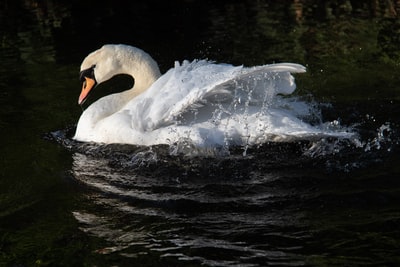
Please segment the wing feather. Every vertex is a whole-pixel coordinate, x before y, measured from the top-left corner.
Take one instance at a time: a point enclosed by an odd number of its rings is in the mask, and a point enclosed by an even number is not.
[[[152,85],[148,90],[137,97],[126,106],[132,117],[132,127],[146,131],[150,131],[160,127],[176,123],[176,118],[187,112],[202,107],[211,103],[219,103],[228,102],[235,98],[248,98],[250,90],[252,98],[258,100],[260,94],[265,94],[265,90],[271,90],[273,94],[291,94],[295,89],[294,79],[290,73],[298,73],[305,72],[305,68],[299,64],[287,63],[274,64],[248,68],[241,66],[235,66],[224,64],[217,64],[203,60],[190,62],[184,61],[182,65],[176,63],[174,68],[170,70]]]

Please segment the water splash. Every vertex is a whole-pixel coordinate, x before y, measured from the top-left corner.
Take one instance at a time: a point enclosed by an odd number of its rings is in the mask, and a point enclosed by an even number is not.
[[[352,138],[338,139],[326,138],[313,142],[311,146],[304,151],[305,156],[316,159],[323,159],[327,170],[334,171],[342,171],[349,172],[355,169],[359,169],[378,162],[383,162],[386,158],[390,156],[393,151],[397,150],[400,143],[400,138],[398,135],[398,129],[389,122],[386,122],[373,131],[374,130],[369,130],[367,135],[357,135]],[[357,124],[357,128],[362,128],[363,124]]]
[[[48,138],[54,140],[73,152],[99,159],[104,159],[111,168],[138,170],[148,173],[153,171],[155,176],[162,172],[180,173],[178,176],[193,175],[203,175],[220,176],[231,175],[236,172],[238,176],[254,169],[288,168],[286,166],[308,165],[319,166],[331,171],[335,170],[348,171],[365,166],[380,159],[389,153],[393,152],[398,147],[400,140],[397,134],[398,131],[390,122],[383,124],[367,136],[355,135],[350,138],[339,138],[329,137],[312,140],[298,140],[291,142],[269,142],[255,146],[244,146],[197,147],[187,139],[182,139],[177,143],[147,147],[129,145],[85,143],[77,142],[71,139],[73,127],[63,131],[57,131],[49,134]],[[338,127],[338,122],[333,122],[325,127]]]
[[[251,145],[249,141],[239,145],[232,144],[228,136],[228,126],[224,126],[225,143],[219,146],[211,146],[199,147],[191,141],[191,132],[189,127],[185,136],[167,145],[148,146],[118,145],[110,145],[90,143],[82,143],[71,140],[76,128],[70,127],[62,131],[57,131],[49,134],[48,138],[56,141],[71,151],[107,160],[110,166],[125,169],[136,169],[148,173],[150,169],[156,174],[160,168],[175,173],[181,172],[178,176],[191,175],[223,175],[223,171],[240,176],[247,171],[254,169],[286,168],[287,166],[306,165],[318,166],[329,171],[339,170],[347,172],[378,161],[397,149],[399,143],[398,128],[397,124],[387,121],[380,124],[373,115],[358,116],[362,119],[349,122],[343,115],[353,116],[358,112],[347,114],[344,108],[338,109],[345,112],[341,115],[337,115],[334,105],[327,103],[318,103],[310,96],[299,97],[295,96],[285,97],[276,96],[273,92],[268,91],[254,99],[252,88],[242,84],[237,86],[237,91],[234,98],[227,103],[215,103],[216,108],[212,117],[209,122],[217,126],[223,123],[223,119],[228,116],[232,120],[236,119],[231,114],[239,112],[245,114],[237,123],[249,128],[249,121],[250,103],[257,100],[262,103],[262,107],[256,115],[261,118],[256,128],[260,135],[260,142],[256,145]],[[311,134],[292,136],[286,136],[283,141],[272,134],[266,134],[271,126],[268,122],[262,121],[264,115],[270,113],[272,108],[277,108],[281,110],[288,110],[291,116],[296,116],[321,131],[317,134]],[[199,109],[195,108],[191,112],[192,116],[177,119],[177,125],[181,120],[190,118],[194,123],[197,119]],[[328,110],[332,115],[328,114],[329,120],[324,120]],[[249,136],[243,136],[242,140],[248,140]],[[227,170],[234,167],[234,173]],[[347,120],[347,126],[342,122]],[[320,133],[334,133],[332,135]]]
[[[338,210],[338,203],[355,205],[360,198],[360,190],[367,192],[361,199],[374,203],[382,200],[383,191],[373,194],[376,181],[365,187],[366,182],[350,181],[358,184],[355,189],[349,188],[347,173],[381,163],[398,152],[400,140],[398,125],[391,122],[365,121],[359,120],[346,127],[356,134],[344,138],[329,137],[294,140],[290,142],[267,142],[254,146],[239,146],[227,145],[210,149],[197,147],[186,137],[175,143],[148,147],[125,145],[109,145],[77,142],[71,139],[74,129],[54,132],[49,136],[73,152],[72,178],[85,187],[86,204],[73,211],[73,215],[79,224],[80,230],[101,240],[93,253],[137,261],[144,257],[158,260],[161,265],[180,265],[239,266],[292,265],[307,265],[307,244],[315,244],[316,236],[326,234],[326,229],[310,232],[316,226],[305,221],[305,207],[321,206],[320,211],[327,210],[329,214]],[[313,112],[309,113],[310,105],[291,99],[299,107],[294,109],[306,119],[328,131],[342,130],[345,118],[334,115],[336,119],[323,123],[318,104],[311,105]],[[393,197],[390,193],[384,196],[384,202]],[[348,215],[348,208],[342,213],[338,218]],[[365,247],[365,240],[360,240],[359,247]],[[343,221],[339,221],[338,228],[343,229]],[[364,208],[364,202],[357,209]],[[372,224],[367,221],[363,226]],[[361,224],[357,220],[356,228]]]
[[[376,150],[385,149],[389,152],[391,151],[393,143],[394,144],[398,144],[399,140],[394,136],[394,132],[389,122],[386,122],[386,123],[380,126],[376,131],[376,136],[369,140],[363,145],[365,153],[366,152]]]

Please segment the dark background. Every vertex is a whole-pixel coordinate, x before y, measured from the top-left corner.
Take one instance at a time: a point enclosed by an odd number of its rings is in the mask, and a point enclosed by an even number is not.
[[[45,138],[49,132],[73,127],[83,110],[76,104],[80,89],[78,76],[80,63],[87,54],[107,43],[123,43],[140,47],[154,57],[164,72],[177,60],[203,58],[232,64],[249,66],[279,62],[296,62],[307,66],[308,73],[296,76],[298,87],[296,94],[303,96],[309,95],[318,102],[325,102],[335,108],[325,115],[330,121],[337,119],[344,125],[359,125],[360,134],[367,136],[363,141],[374,150],[371,160],[366,144],[361,153],[345,154],[342,170],[330,170],[335,158],[321,165],[322,171],[312,175],[313,167],[296,166],[296,171],[283,166],[275,168],[282,170],[272,187],[269,183],[254,188],[249,177],[236,177],[235,162],[231,162],[226,175],[233,173],[235,181],[244,179],[245,189],[241,183],[232,189],[245,203],[247,195],[264,189],[289,197],[275,201],[272,206],[241,206],[237,202],[229,203],[226,212],[235,217],[238,205],[244,218],[251,218],[266,211],[297,215],[309,224],[304,228],[280,217],[271,217],[272,226],[267,222],[254,232],[232,232],[222,236],[222,240],[238,242],[245,240],[254,246],[266,242],[260,249],[281,253],[280,248],[287,247],[288,259],[274,261],[274,254],[258,257],[248,263],[258,265],[301,264],[321,266],[371,265],[392,266],[399,264],[400,237],[398,132],[400,113],[399,99],[400,29],[400,4],[396,1],[270,1],[266,0],[232,1],[224,0],[124,1],[0,0],[0,266],[130,266],[137,263],[146,266],[199,265],[201,261],[184,261],[160,257],[160,253],[138,254],[137,258],[128,258],[116,253],[105,254],[100,250],[110,244],[104,238],[85,232],[72,213],[77,210],[93,210],[106,217],[106,212],[91,201],[103,192],[93,192],[75,179],[73,173],[76,154]],[[241,256],[226,250],[211,247],[203,250],[184,247],[181,252],[209,257],[214,260],[226,259],[225,265],[243,263]],[[179,235],[196,235],[210,229],[210,224],[182,223],[184,229]],[[150,232],[160,226],[153,223],[153,218],[144,215],[140,227]],[[118,220],[116,228],[127,229],[133,220],[129,215],[120,220],[112,213]],[[200,204],[183,202],[191,217]],[[165,207],[158,201],[155,205],[166,213],[180,213],[172,207]],[[297,231],[306,231],[310,237],[286,238]],[[223,185],[216,185],[221,195],[232,193]],[[223,224],[224,229],[235,229],[238,224]],[[253,170],[260,178],[269,173]]]

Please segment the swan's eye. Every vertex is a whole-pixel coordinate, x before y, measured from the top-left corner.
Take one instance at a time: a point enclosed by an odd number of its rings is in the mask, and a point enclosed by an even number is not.
[[[85,82],[85,77],[91,78],[91,79],[95,80],[94,69],[96,65],[92,65],[90,68],[83,70],[80,72],[80,80],[81,82]]]

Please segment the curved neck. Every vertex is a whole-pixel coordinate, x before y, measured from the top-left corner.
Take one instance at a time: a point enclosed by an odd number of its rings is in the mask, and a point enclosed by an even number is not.
[[[93,141],[90,134],[99,122],[104,119],[113,114],[122,108],[131,100],[149,88],[161,75],[160,71],[156,62],[152,59],[150,55],[140,49],[124,45],[105,45],[100,49],[90,54],[84,61],[81,66],[81,70],[89,68],[94,65],[99,64],[96,68],[96,74],[100,83],[109,79],[118,74],[126,74],[131,75],[134,79],[134,86],[130,89],[120,93],[111,94],[99,99],[88,107],[83,113],[78,121],[77,130],[74,138],[78,140],[87,141]]]
[[[156,62],[152,59],[150,55],[143,51],[137,48],[131,48],[125,55],[120,53],[121,61],[125,63],[121,65],[120,73],[129,74],[134,78],[134,86],[129,90],[124,93],[124,97],[129,100],[147,90],[161,75],[160,71]]]

